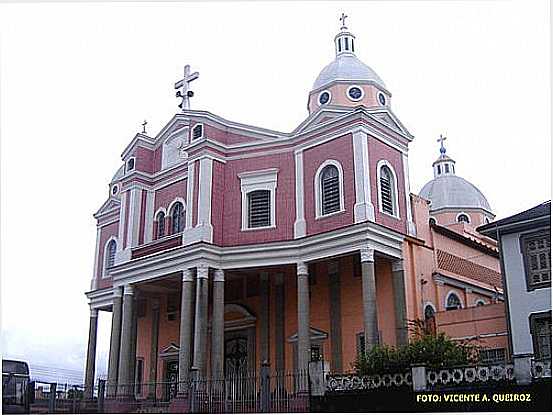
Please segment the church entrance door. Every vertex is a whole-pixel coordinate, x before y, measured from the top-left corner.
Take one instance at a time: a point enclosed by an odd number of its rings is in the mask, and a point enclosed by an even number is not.
[[[178,378],[179,366],[178,360],[170,360],[166,362],[166,365],[164,391],[164,395],[165,401],[169,401],[175,397],[177,393]]]

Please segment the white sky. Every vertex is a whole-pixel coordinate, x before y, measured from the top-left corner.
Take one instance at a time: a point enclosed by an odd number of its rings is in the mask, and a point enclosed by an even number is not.
[[[192,108],[209,110],[230,120],[290,132],[307,116],[307,93],[320,70],[334,58],[333,39],[339,28],[338,18],[342,11],[349,15],[348,25],[357,37],[357,55],[380,75],[393,95],[391,108],[416,137],[410,148],[411,190],[416,193],[432,176],[431,164],[438,155],[437,136],[446,133],[448,154],[457,161],[457,173],[481,188],[500,218],[533,206],[551,197],[551,115],[550,2],[542,1],[357,2],[206,3],[0,4],[1,240],[2,351],[4,356],[24,358],[34,364],[84,371],[89,314],[85,294],[92,275],[96,230],[92,214],[107,198],[107,184],[121,163],[120,154],[146,118],[149,133],[154,136],[178,109],[173,87],[187,62],[201,75],[193,84]],[[101,313],[98,352],[98,374],[105,374],[109,339],[110,313]]]

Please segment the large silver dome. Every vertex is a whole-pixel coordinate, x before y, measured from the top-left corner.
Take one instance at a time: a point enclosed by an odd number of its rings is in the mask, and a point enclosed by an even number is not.
[[[492,213],[491,208],[487,200],[480,190],[468,181],[456,175],[444,175],[439,176],[425,184],[420,192],[420,196],[431,201],[430,211],[432,211],[443,208],[480,208]]]
[[[312,89],[315,90],[333,81],[340,80],[365,81],[373,81],[384,88],[386,88],[384,83],[380,77],[374,72],[374,70],[359,60],[354,54],[349,53],[347,54],[339,54],[333,62],[332,62],[323,69],[315,81]]]

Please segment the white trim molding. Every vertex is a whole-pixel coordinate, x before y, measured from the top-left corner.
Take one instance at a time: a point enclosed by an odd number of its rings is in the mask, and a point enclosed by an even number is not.
[[[315,218],[318,219],[345,212],[344,203],[344,175],[341,163],[336,160],[328,159],[321,164],[316,171],[314,178],[315,213]],[[322,213],[322,193],[320,176],[322,172],[327,166],[334,166],[338,170],[339,188],[339,209],[338,211],[325,214]]]
[[[171,216],[172,214],[172,210],[175,204],[179,202],[182,204],[185,211],[186,213],[187,204],[185,200],[181,197],[177,197],[171,201],[168,208],[167,207],[167,211]]]
[[[378,200],[379,211],[383,214],[399,219],[401,218],[400,214],[398,190],[398,182],[397,175],[394,168],[389,161],[385,159],[382,159],[378,161],[376,168],[377,178]],[[387,167],[390,171],[392,176],[392,200],[394,210],[394,214],[391,215],[383,210],[382,205],[382,192],[380,180],[381,178],[381,171],[383,167]]]
[[[272,228],[276,227],[276,192],[278,176],[278,169],[273,168],[255,171],[243,172],[238,174],[241,184],[242,201],[241,214],[242,220],[241,225],[241,231]],[[270,225],[265,227],[258,227],[252,228],[248,227],[248,194],[257,190],[268,190],[270,193]]]
[[[193,196],[194,190],[195,168],[195,162],[188,162],[187,185],[187,203],[188,209],[185,211],[186,213],[185,229],[191,229],[193,226]]]
[[[306,235],[306,222],[305,218],[304,195],[304,182],[303,151],[299,150],[295,152],[295,185],[296,219],[294,225],[294,238],[299,238]]]
[[[131,248],[137,246],[139,241],[140,220],[142,205],[141,207],[142,197],[142,190],[138,188],[131,188],[129,193],[130,199],[128,222],[126,225],[128,227],[127,232],[127,238],[126,247]]]
[[[94,265],[93,270],[93,277],[91,283],[91,290],[93,290],[97,289],[98,282],[99,258],[100,243],[101,237],[101,228],[99,225],[97,228],[96,244],[95,249]]]
[[[357,223],[369,220],[375,222],[374,206],[371,201],[370,178],[370,172],[368,150],[368,136],[366,132],[359,129],[352,133],[353,145],[355,190],[356,198],[356,202],[354,206],[354,222]]]
[[[146,199],[145,212],[144,235],[144,243],[150,243],[153,239],[153,226],[155,219],[155,215],[153,213],[154,206],[155,192],[150,190],[146,190]]]
[[[471,223],[471,219],[469,214],[463,211],[461,211],[456,215],[456,219],[455,222],[457,223],[465,223],[469,224]],[[459,218],[461,215],[465,215],[467,217],[468,221],[469,222],[460,222],[459,219]]]
[[[444,298],[444,309],[447,310],[447,306],[448,300],[451,295],[455,295],[459,300],[461,305],[461,308],[465,308],[465,306],[463,303],[462,295],[460,295],[457,291],[453,290],[449,290]]]
[[[365,92],[361,85],[351,85],[347,88],[346,93],[346,98],[353,102],[357,102],[361,101],[364,97],[365,96]],[[358,98],[352,98],[350,95],[350,90],[354,88],[358,88],[361,92],[361,96]]]
[[[402,153],[403,174],[404,180],[404,190],[406,202],[406,208],[407,228],[408,234],[412,236],[416,236],[416,228],[412,216],[412,211],[410,189],[409,171],[408,164],[408,157],[407,153]]]

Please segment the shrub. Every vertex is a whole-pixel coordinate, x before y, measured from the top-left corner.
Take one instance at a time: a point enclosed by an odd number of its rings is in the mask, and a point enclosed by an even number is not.
[[[364,354],[358,355],[356,360],[353,364],[355,371],[360,375],[368,375],[405,372],[413,365],[419,364],[436,369],[446,367],[469,365],[477,363],[479,349],[477,345],[467,342],[460,342],[452,340],[443,333],[434,334],[429,332],[418,322],[414,322],[413,327],[414,334],[409,344],[397,347],[384,345],[375,345]]]

